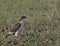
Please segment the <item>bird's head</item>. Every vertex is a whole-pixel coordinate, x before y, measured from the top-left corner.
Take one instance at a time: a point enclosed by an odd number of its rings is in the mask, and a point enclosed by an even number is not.
[[[26,16],[22,16],[21,19],[26,19],[27,17]]]
[[[27,18],[26,16],[22,16],[20,20],[18,21],[20,21]]]
[[[26,20],[24,19],[28,18],[26,16],[22,16],[20,20],[18,21],[22,22]]]

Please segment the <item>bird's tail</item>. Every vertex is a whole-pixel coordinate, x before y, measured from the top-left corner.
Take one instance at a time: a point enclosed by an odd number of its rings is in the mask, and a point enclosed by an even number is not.
[[[6,38],[11,35],[14,35],[16,33],[9,33],[4,37]]]

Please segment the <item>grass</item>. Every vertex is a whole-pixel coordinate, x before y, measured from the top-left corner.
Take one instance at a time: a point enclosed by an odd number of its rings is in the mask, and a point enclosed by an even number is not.
[[[60,46],[60,1],[58,0],[0,0],[0,46]],[[24,26],[21,32],[18,37],[13,36],[7,37],[9,38],[3,38],[6,36],[6,32],[4,31],[7,31],[6,28],[10,28],[9,29],[19,20],[22,15],[23,17],[23,15],[27,16],[27,18]]]

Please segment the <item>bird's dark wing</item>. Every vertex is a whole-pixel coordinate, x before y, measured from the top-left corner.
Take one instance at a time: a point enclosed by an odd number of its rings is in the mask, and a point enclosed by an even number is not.
[[[16,32],[21,26],[21,23],[16,23],[18,24],[14,24],[16,25],[12,27],[10,31],[12,32]]]

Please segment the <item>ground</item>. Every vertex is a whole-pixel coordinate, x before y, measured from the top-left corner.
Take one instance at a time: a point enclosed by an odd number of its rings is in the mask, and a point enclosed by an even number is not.
[[[0,46],[60,46],[60,0],[0,0]],[[21,17],[22,16],[26,16],[27,18],[24,26],[22,30],[18,36],[19,37],[12,36],[8,36],[10,37],[6,38],[5,39],[6,33],[17,21],[18,23],[18,21]]]

